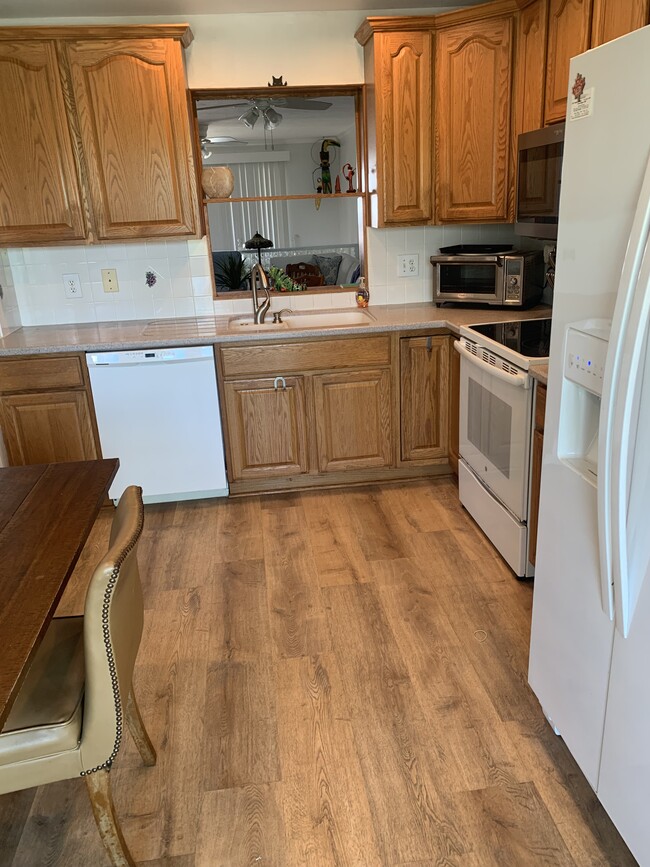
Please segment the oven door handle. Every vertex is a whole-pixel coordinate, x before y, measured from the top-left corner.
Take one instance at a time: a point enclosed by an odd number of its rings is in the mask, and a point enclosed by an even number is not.
[[[475,356],[465,348],[461,341],[455,341],[454,346],[461,356],[462,359],[465,359],[483,371],[511,386],[527,389],[531,389],[531,377],[523,371],[516,374],[508,373],[490,364]]]

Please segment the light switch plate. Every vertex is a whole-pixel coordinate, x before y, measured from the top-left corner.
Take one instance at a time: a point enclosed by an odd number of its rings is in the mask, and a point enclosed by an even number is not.
[[[419,254],[406,254],[397,256],[397,274],[401,277],[415,277],[419,276]]]

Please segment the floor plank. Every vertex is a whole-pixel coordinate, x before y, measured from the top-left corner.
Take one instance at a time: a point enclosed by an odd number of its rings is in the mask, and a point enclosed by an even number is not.
[[[518,582],[459,503],[453,480],[441,478],[385,486],[148,506],[139,554],[145,601],[145,629],[133,679],[144,719],[158,752],[158,766],[146,769],[128,736],[111,773],[117,813],[136,861],[150,867],[236,867],[240,865],[394,867],[525,867],[529,864],[632,867],[636,864],[560,739],[552,733],[526,681],[533,582]],[[0,797],[0,867],[100,867],[107,863],[82,782],[77,779]],[[111,516],[110,508],[100,515],[58,613],[81,614],[88,577],[106,547]]]

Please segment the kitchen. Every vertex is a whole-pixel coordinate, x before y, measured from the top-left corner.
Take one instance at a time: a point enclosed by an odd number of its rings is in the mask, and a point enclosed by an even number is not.
[[[233,314],[250,315],[250,304],[206,297],[206,242],[188,240],[181,256],[172,256],[176,242],[143,242],[135,258],[167,279],[162,259],[188,258],[193,297],[132,297],[131,315],[111,313],[103,293],[64,303],[68,310],[81,303],[88,320],[66,330],[64,304],[38,290],[37,280],[61,288],[56,263],[73,272],[128,261],[130,244],[22,248],[22,264],[9,261],[23,279],[18,289],[23,327],[5,337],[4,363],[70,359],[105,351],[157,351],[173,345],[217,344],[221,405],[230,400],[226,413],[228,467],[239,466],[238,493],[286,489],[288,493],[148,506],[145,530],[148,556],[142,564],[152,615],[140,679],[141,705],[155,740],[172,739],[162,775],[148,802],[146,773],[136,768],[128,742],[113,772],[117,809],[137,860],[165,863],[302,863],[310,854],[315,863],[406,863],[434,858],[442,846],[451,863],[532,863],[542,847],[552,863],[634,863],[561,741],[552,734],[525,682],[532,587],[518,581],[461,507],[449,472],[454,434],[454,397],[447,384],[458,353],[451,347],[464,324],[495,321],[495,311],[433,307],[429,257],[442,247],[460,243],[516,243],[512,229],[494,201],[482,224],[427,226],[431,214],[408,215],[406,228],[368,228],[366,258],[371,320],[365,325],[301,331],[255,332],[253,352],[229,326]],[[78,845],[95,846],[90,813],[69,822],[46,800],[63,796],[69,816],[87,808],[72,785],[58,784],[4,799],[10,815],[19,816],[8,863],[46,860],[44,846],[53,846],[62,863],[85,863]],[[351,37],[365,12],[246,16],[247,39],[259,32],[287,46],[287,24],[314,28],[343,61],[325,72],[325,55],[316,54],[307,70],[293,48],[282,68],[290,84],[346,86],[364,80],[363,53]],[[241,380],[265,381],[297,434],[294,451],[275,460],[293,466],[284,485],[245,461],[275,434],[268,422],[257,440],[238,454],[232,443],[231,411]],[[261,87],[271,75],[265,56],[256,57],[257,70],[236,55],[216,54],[213,42],[201,44],[201,28],[233,46],[236,14],[191,24],[196,36],[187,54],[190,87]],[[54,385],[93,407],[93,382],[80,361]],[[355,303],[351,291],[291,298],[310,309]],[[437,397],[423,415],[408,385],[417,373]],[[199,707],[206,753],[187,743],[192,707]],[[419,277],[396,277],[396,258],[408,254],[419,258]],[[374,487],[313,490],[328,472],[334,484],[384,481]],[[156,644],[170,666],[180,653],[184,683],[156,664]],[[190,302],[197,317],[224,315],[208,335],[200,318],[189,335]],[[34,389],[3,387],[16,406]],[[321,775],[327,791],[311,790],[310,771]],[[53,834],[37,840],[36,824],[48,820]],[[179,705],[168,704],[163,691],[179,687]],[[322,418],[346,418],[346,434]],[[460,734],[469,728],[478,733],[471,748]],[[347,818],[340,807],[353,799],[360,804]],[[107,521],[86,561],[97,557]],[[166,721],[150,712],[154,705],[172,716]],[[500,831],[503,822],[515,824],[512,834]],[[418,184],[419,206],[428,201]],[[548,317],[544,309],[523,316]],[[500,321],[516,318],[499,310]],[[62,819],[66,833],[53,831]]]

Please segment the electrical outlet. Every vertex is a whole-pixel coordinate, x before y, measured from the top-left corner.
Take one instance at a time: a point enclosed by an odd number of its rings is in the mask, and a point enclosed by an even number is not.
[[[397,274],[401,277],[415,277],[419,276],[419,254],[407,254],[397,256]]]
[[[80,298],[83,296],[79,274],[63,274],[63,281],[65,293],[65,297],[69,299],[75,299]]]
[[[101,269],[103,289],[105,293],[114,293],[119,292],[119,286],[116,269],[107,269]]]

